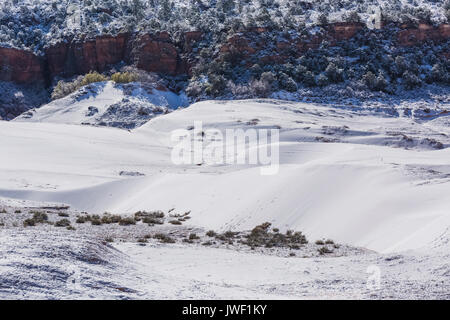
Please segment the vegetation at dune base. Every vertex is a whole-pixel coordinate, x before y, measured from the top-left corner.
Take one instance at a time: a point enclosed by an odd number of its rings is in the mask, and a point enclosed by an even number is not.
[[[95,83],[107,81],[112,81],[118,84],[124,84],[137,81],[139,77],[136,73],[131,72],[127,71],[123,72],[115,72],[110,76],[98,73],[97,71],[92,71],[87,74],[83,76],[79,76],[71,80],[66,81],[62,80],[58,81],[53,90],[51,96],[53,100],[62,98],[74,92],[84,86]]]
[[[252,251],[258,248],[274,253],[283,253],[290,257],[294,257],[303,252],[303,257],[333,254],[341,247],[330,239],[317,240],[312,245],[301,231],[288,230],[281,232],[279,228],[273,227],[271,223],[267,222],[258,225],[249,231],[233,231],[229,230],[221,232],[210,230],[198,233],[190,226],[184,227],[179,219],[184,219],[190,215],[191,211],[180,213],[172,213],[171,209],[167,215],[162,211],[138,211],[131,215],[125,216],[106,212],[101,215],[97,214],[89,214],[84,212],[73,215],[66,211],[52,211],[30,210],[24,214],[30,214],[31,218],[23,220],[23,227],[36,227],[43,224],[70,230],[77,230],[71,223],[76,216],[75,222],[83,230],[81,225],[90,222],[90,225],[106,232],[102,241],[106,244],[116,240],[123,241],[123,231],[128,236],[134,238],[137,243],[144,246],[152,239],[165,244],[171,244],[179,242],[196,245],[233,248],[249,247]],[[158,226],[165,223],[167,218],[170,225],[162,227]],[[48,214],[52,217],[58,217],[60,220],[53,221]],[[0,209],[4,214],[9,212],[5,209]],[[5,226],[4,222],[0,219],[0,225]],[[105,225],[111,225],[110,227],[105,229]],[[13,223],[14,228],[19,226]],[[89,232],[94,232],[91,228]]]
[[[134,82],[138,80],[138,78],[137,74],[130,72],[116,72],[111,76],[111,80],[115,82],[116,83],[127,83]]]

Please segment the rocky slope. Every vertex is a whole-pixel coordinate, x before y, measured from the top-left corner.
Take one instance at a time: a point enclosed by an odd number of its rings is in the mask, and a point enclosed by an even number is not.
[[[76,39],[69,39],[46,48],[43,56],[38,56],[31,52],[12,48],[0,48],[0,80],[28,84],[46,80],[48,84],[55,76],[66,77],[96,71],[103,72],[112,66],[122,62],[126,64],[134,65],[143,70],[160,73],[167,75],[178,75],[189,74],[191,69],[197,58],[198,51],[193,52],[193,47],[204,38],[201,31],[184,33],[182,43],[176,43],[167,32],[161,32],[154,34],[119,34],[115,36],[101,36],[90,38],[82,36]],[[332,45],[352,38],[360,31],[366,28],[362,23],[335,23],[327,26],[325,34],[304,36],[299,38],[289,38],[268,42],[260,39],[259,35],[269,32],[264,28],[257,28],[241,32],[228,38],[221,46],[219,52],[224,53],[234,50],[246,57],[259,56],[264,53],[261,58],[262,62],[282,63],[290,56],[299,56],[311,48],[317,48],[322,42],[326,41]],[[427,41],[442,42],[450,39],[450,25],[444,24],[436,27],[422,22],[417,28],[403,25],[396,28],[396,41],[398,46],[408,46],[419,45]],[[447,51],[441,53],[448,56]]]

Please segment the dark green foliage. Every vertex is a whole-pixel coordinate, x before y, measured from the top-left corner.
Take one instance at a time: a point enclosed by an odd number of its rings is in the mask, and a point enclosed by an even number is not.
[[[402,76],[403,81],[406,88],[408,89],[412,89],[421,85],[422,81],[416,75],[409,71],[405,71]]]
[[[297,85],[295,81],[285,73],[282,72],[279,74],[279,78],[280,88],[286,90],[290,92],[293,92],[297,91]]]

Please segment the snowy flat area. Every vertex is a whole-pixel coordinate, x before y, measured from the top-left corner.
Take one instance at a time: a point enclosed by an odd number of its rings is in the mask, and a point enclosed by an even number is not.
[[[272,100],[228,101],[203,102],[155,118],[140,128],[130,131],[121,129],[46,122],[43,117],[35,122],[0,122],[0,206],[20,207],[46,202],[67,204],[74,210],[98,213],[130,214],[139,210],[190,211],[191,218],[184,226],[223,231],[249,230],[267,220],[284,232],[288,229],[300,230],[311,240],[329,238],[341,243],[374,250],[366,255],[320,258],[282,257],[224,249],[172,244],[139,246],[135,243],[123,242],[106,245],[89,236],[77,237],[68,231],[50,228],[48,233],[38,232],[39,228],[3,228],[0,245],[0,297],[43,298],[47,297],[138,298],[449,298],[450,288],[449,242],[450,212],[450,134],[448,114],[440,110],[435,116],[414,119],[399,111],[400,116],[393,116],[385,110],[366,110]],[[209,164],[175,165],[171,160],[172,143],[170,136],[172,130],[190,128],[195,121],[202,121],[203,129],[252,128],[280,129],[280,168],[276,175],[261,175],[259,165]],[[367,269],[372,264],[381,268],[381,289],[374,292],[366,289]],[[72,262],[83,270],[82,288],[66,289],[66,278],[74,272],[67,268]],[[92,249],[105,263],[93,264],[74,253]],[[30,278],[30,270],[36,270],[36,277]]]

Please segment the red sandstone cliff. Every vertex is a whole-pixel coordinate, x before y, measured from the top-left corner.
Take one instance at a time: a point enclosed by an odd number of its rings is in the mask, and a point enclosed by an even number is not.
[[[184,33],[184,41],[177,47],[166,31],[152,35],[148,34],[136,37],[125,34],[120,34],[116,36],[100,36],[94,39],[76,40],[70,40],[53,45],[45,50],[45,56],[41,58],[28,51],[6,48],[0,48],[0,80],[21,83],[33,83],[58,76],[69,76],[95,71],[103,72],[110,66],[122,61],[147,71],[173,75],[190,73],[191,67],[196,61],[194,50],[195,44],[203,39],[203,33],[196,31]],[[322,34],[294,39],[289,38],[275,43],[268,43],[263,34],[268,31],[263,28],[254,28],[246,32],[232,36],[222,46],[219,52],[224,53],[238,54],[241,59],[246,60],[266,50],[268,54],[260,57],[262,62],[273,63],[282,63],[288,57],[293,55],[299,56],[310,48],[316,48],[325,40],[332,44],[350,39],[365,27],[358,23],[336,23],[328,26]],[[416,28],[402,26],[397,36],[397,43],[401,46],[409,46],[416,45],[428,40],[433,41],[445,41],[450,39],[450,25],[446,24],[436,27],[422,23]],[[442,54],[448,56],[448,52]]]
[[[31,83],[44,81],[44,72],[42,59],[30,52],[11,48],[0,48],[0,80],[5,81],[10,81],[18,83]]]
[[[404,26],[404,30],[401,30],[398,34],[397,38],[399,45],[404,46],[411,46],[416,45],[428,40],[433,41],[444,41],[450,38],[450,24],[443,24],[438,27],[435,27],[421,22],[417,28],[413,28]]]
[[[85,41],[63,42],[50,47],[45,52],[49,71],[52,78],[57,75],[68,76],[76,74],[84,74],[93,71],[97,71],[102,72],[106,70],[109,65],[114,65],[126,59],[126,49],[128,37],[126,34],[120,34],[116,36],[100,36],[95,39]]]
[[[168,33],[166,32],[162,32],[155,35],[145,35],[136,39],[132,55],[132,59],[137,68],[151,72],[166,73],[164,74],[175,75],[181,73],[180,66],[179,55],[175,46],[172,42]]]

